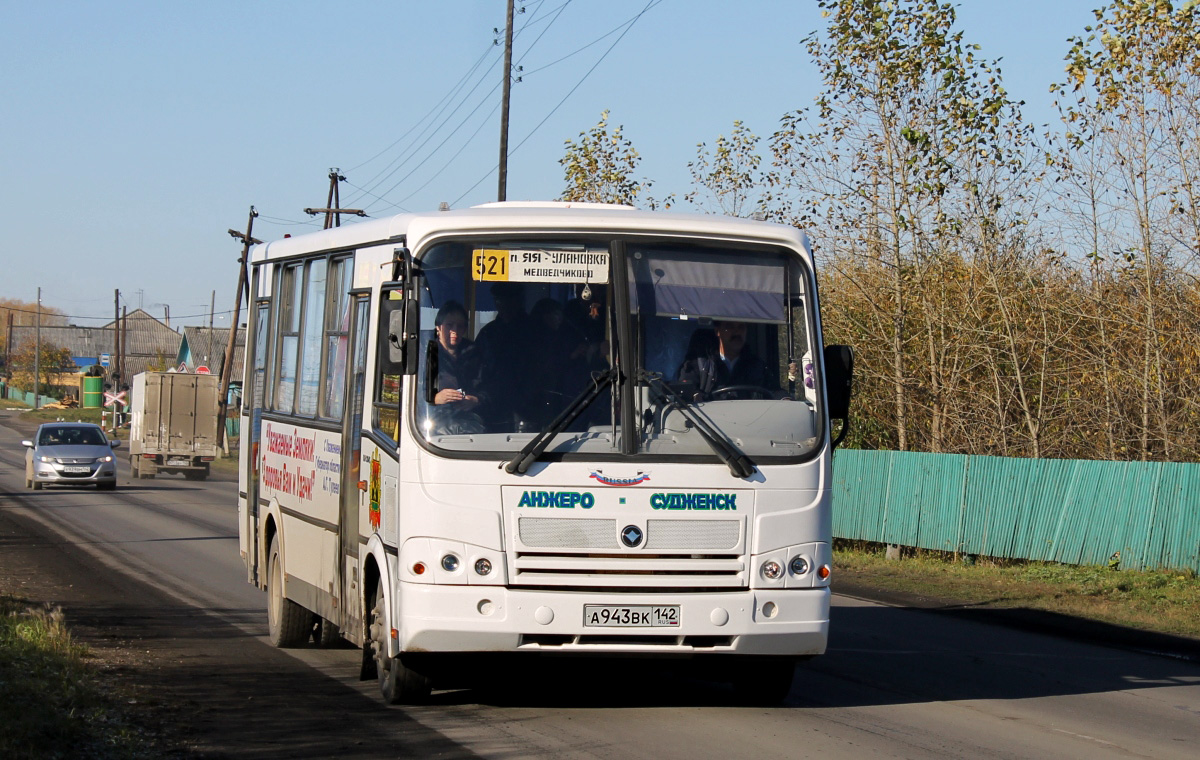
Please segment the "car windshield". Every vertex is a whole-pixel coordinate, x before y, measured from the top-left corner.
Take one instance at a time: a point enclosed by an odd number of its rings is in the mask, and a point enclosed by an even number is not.
[[[815,396],[809,350],[813,322],[806,297],[808,273],[797,254],[775,248],[662,243],[652,244],[569,238],[441,242],[421,255],[422,293],[416,426],[421,437],[438,448],[460,451],[517,452],[544,430],[560,428],[545,452],[596,455],[636,452],[657,457],[713,455],[712,447],[688,416],[697,414],[750,456],[789,457],[804,454],[816,444]],[[617,279],[628,283],[626,318],[618,318],[614,286]],[[637,425],[624,444],[622,403],[632,404]],[[627,264],[620,279],[611,270],[622,253]],[[663,395],[653,385],[661,380],[680,393]],[[622,357],[632,366],[618,374]]]
[[[73,445],[102,446],[107,445],[107,440],[101,429],[94,427],[56,427],[44,428],[39,437],[38,446]]]

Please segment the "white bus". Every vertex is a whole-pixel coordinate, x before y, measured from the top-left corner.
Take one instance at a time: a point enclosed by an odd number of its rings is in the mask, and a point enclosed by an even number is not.
[[[346,639],[363,649],[363,678],[377,677],[384,699],[392,703],[422,700],[443,671],[468,653],[690,657],[730,663],[733,683],[756,699],[781,699],[789,690],[796,660],[825,652],[829,625],[831,538],[831,420],[847,418],[853,355],[845,346],[823,346],[812,256],[806,236],[788,226],[716,216],[652,213],[609,204],[509,203],[376,220],[261,244],[253,249],[239,484],[240,547],[251,583],[267,591],[270,639],[280,647]]]

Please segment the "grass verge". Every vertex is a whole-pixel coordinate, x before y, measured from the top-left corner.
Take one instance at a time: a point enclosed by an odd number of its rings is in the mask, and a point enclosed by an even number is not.
[[[978,559],[969,565],[943,553],[907,550],[901,560],[888,560],[882,547],[839,545],[834,554],[835,578],[883,590],[982,607],[1035,609],[1137,629],[1200,639],[1200,580],[1192,570],[1137,571],[1093,566],[1071,566],[1052,563]]]
[[[102,681],[87,663],[88,649],[73,640],[58,609],[37,606],[10,596],[0,596],[0,758],[55,758],[78,757],[111,758],[147,758],[161,756],[162,751],[155,740],[132,722],[125,706],[129,699]]]

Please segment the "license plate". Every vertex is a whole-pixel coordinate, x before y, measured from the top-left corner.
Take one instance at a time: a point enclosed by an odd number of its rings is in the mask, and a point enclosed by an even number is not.
[[[87,474],[91,472],[91,468],[87,466],[66,466],[62,468],[64,473],[75,474]]]
[[[626,627],[631,628],[654,627],[678,627],[680,623],[679,605],[584,605],[584,627]]]
[[[171,466],[190,466],[191,463],[189,459],[183,458],[171,458],[167,460],[167,464]]]

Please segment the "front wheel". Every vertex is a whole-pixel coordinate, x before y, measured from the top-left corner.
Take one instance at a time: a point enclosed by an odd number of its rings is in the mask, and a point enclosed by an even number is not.
[[[732,678],[732,685],[740,701],[746,704],[762,706],[771,706],[781,704],[791,691],[796,664],[794,659],[786,657],[752,657],[734,664],[735,669]]]
[[[281,648],[297,647],[304,643],[310,634],[311,613],[283,595],[281,558],[277,537],[272,539],[268,555],[268,616],[269,638],[273,646]]]
[[[429,697],[432,687],[430,679],[406,666],[400,657],[387,657],[387,638],[390,634],[386,613],[382,580],[376,588],[375,600],[370,624],[368,645],[373,659],[382,697],[387,704],[412,704],[422,702]]]

